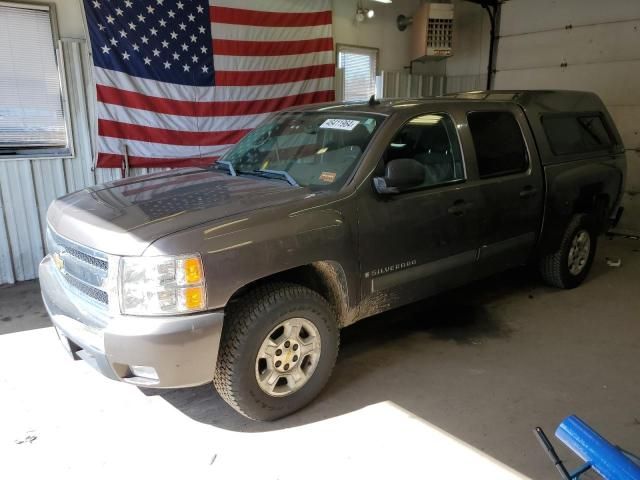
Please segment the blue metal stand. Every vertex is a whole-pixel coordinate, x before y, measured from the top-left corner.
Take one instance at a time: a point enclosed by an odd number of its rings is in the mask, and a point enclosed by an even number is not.
[[[572,415],[564,419],[558,427],[555,433],[556,437],[560,440],[586,462],[574,472],[568,472],[557,455],[552,445],[541,428],[537,427],[534,431],[555,466],[564,480],[577,480],[582,474],[591,469],[597,472],[606,480],[640,480],[640,459],[634,455],[610,443],[576,416]]]

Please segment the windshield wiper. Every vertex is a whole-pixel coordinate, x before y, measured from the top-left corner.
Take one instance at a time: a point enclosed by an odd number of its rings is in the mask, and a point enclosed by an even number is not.
[[[280,170],[261,169],[257,169],[250,172],[248,171],[238,171],[237,173],[241,174],[250,175],[254,175],[263,177],[268,178],[274,178],[282,180],[287,182],[291,185],[297,187],[301,186],[297,182],[288,172]]]
[[[227,161],[217,161],[214,166],[221,165],[225,166],[231,176],[237,176],[237,174],[231,162]]]

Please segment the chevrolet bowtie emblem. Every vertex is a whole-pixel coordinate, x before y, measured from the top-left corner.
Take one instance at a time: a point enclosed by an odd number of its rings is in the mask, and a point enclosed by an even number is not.
[[[52,256],[54,264],[58,270],[62,271],[64,266],[64,262],[62,258],[58,252],[54,252]]]

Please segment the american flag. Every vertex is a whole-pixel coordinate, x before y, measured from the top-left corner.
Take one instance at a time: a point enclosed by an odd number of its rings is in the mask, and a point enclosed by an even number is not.
[[[140,0],[84,0],[92,51],[97,98],[98,135],[97,144],[97,167],[122,167],[126,148],[130,167],[172,167],[210,164],[272,112],[296,105],[334,100],[333,78],[335,70],[331,27],[332,21],[330,0]]]

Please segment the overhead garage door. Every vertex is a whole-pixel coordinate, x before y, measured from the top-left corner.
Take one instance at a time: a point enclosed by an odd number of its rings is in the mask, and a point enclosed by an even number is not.
[[[640,85],[640,1],[618,0],[541,0],[537,1],[513,0],[503,4],[494,86],[498,89],[573,89],[594,91],[600,95],[616,122],[627,148],[628,172],[625,203],[627,211],[620,226],[621,230],[640,232]]]

